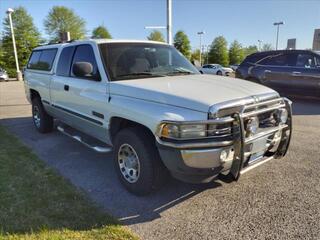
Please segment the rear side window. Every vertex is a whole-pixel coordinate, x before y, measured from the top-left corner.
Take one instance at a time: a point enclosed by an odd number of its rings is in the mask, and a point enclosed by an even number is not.
[[[279,54],[268,56],[262,59],[257,63],[263,65],[278,66],[294,66],[295,64],[295,56],[294,54],[284,53],[279,53]]]
[[[60,76],[69,76],[70,74],[70,69],[73,55],[75,48],[74,46],[70,47],[67,47],[63,49],[60,55],[58,63],[57,68],[56,74]]]
[[[40,58],[41,52],[42,51],[33,51],[28,63],[27,68],[30,69],[36,69],[38,63]]]
[[[252,54],[248,56],[247,56],[243,62],[244,63],[255,63],[257,62],[266,56],[267,55],[259,54]]]
[[[301,53],[297,55],[297,59],[296,64],[297,67],[310,68],[314,68],[316,66],[315,57],[313,55],[305,53]]]
[[[45,49],[47,50],[43,50],[35,51],[33,52],[28,64],[28,68],[31,69],[47,71],[50,71],[51,69],[56,55],[57,49]]]
[[[89,45],[79,45],[78,47],[77,45],[76,51],[75,51],[72,63],[73,64],[77,62],[88,62],[92,64],[93,70],[91,74],[92,75],[85,77],[88,79],[100,80],[100,76],[97,65],[94,53],[92,47]],[[72,71],[71,70],[71,74],[74,78],[74,75]]]

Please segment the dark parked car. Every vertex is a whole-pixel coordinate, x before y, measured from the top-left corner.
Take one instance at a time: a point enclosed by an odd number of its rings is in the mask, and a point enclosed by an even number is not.
[[[260,52],[249,55],[239,66],[236,71],[236,77],[263,84],[279,91],[282,92],[301,95],[316,96],[320,97],[320,54],[309,50],[279,50],[277,51],[272,51]]]

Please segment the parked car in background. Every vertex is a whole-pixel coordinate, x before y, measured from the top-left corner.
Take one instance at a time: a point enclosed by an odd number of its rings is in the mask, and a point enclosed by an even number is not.
[[[219,64],[207,64],[205,65],[204,65],[199,69],[200,73],[205,74],[210,74],[221,75],[228,76],[232,73],[235,72],[230,68],[224,67]]]
[[[234,65],[230,65],[230,67],[233,71],[237,71],[236,70],[239,66],[239,64],[232,64]]]
[[[291,133],[291,102],[285,98],[281,98],[277,92],[264,86],[241,80],[209,75],[202,75],[190,62],[171,45],[152,41],[112,40],[100,39],[42,46],[33,50],[25,72],[25,90],[27,98],[32,105],[32,119],[37,130],[43,134],[53,130],[55,118],[58,130],[100,153],[113,152],[114,167],[122,184],[130,191],[136,194],[146,194],[161,186],[170,174],[177,179],[188,182],[198,183],[211,181],[221,173],[238,179],[241,173],[270,160],[283,157],[286,153],[289,145]]]
[[[276,51],[270,51],[255,53],[247,57],[240,65],[236,71],[236,77],[263,84],[284,93],[311,96],[320,96],[320,55],[317,53],[310,50],[280,50]]]
[[[8,81],[9,79],[8,75],[6,71],[4,69],[0,68],[0,80],[3,81]]]

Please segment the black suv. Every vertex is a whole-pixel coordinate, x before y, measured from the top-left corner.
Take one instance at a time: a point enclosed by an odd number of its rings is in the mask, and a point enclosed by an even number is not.
[[[320,97],[320,56],[318,53],[308,50],[280,50],[276,51],[272,51],[260,52],[249,55],[239,66],[236,71],[236,77],[263,84],[279,91],[282,92],[301,95],[316,96]]]

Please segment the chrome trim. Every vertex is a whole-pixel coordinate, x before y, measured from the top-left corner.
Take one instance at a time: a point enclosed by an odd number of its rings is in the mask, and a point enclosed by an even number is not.
[[[260,102],[253,104],[244,106],[243,111],[246,111],[244,110],[252,108],[257,107],[263,105],[268,105],[272,103],[284,103],[284,99],[282,98],[277,98],[275,99],[274,99],[266,101]]]
[[[270,93],[269,93],[258,95],[254,95],[247,97],[228,101],[212,105],[209,109],[209,118],[215,118],[219,117],[218,114],[220,110],[229,108],[246,106],[247,105],[251,105],[257,102],[264,102],[277,98],[277,99],[280,97],[278,93],[274,92]]]
[[[112,151],[112,149],[111,147],[93,146],[86,142],[81,138],[81,136],[76,135],[72,135],[67,132],[62,126],[57,126],[57,130],[64,134],[65,135],[72,138],[86,146],[91,149],[97,152],[102,153],[107,153]]]
[[[164,145],[165,146],[179,149],[198,148],[204,148],[209,147],[207,148],[214,147],[225,147],[229,146],[233,144],[233,141],[229,141],[211,142],[203,142],[179,143],[175,143],[161,140],[158,136],[156,136],[156,140],[160,145]]]
[[[285,104],[280,104],[282,105],[278,105],[271,107],[262,109],[248,112],[249,113],[245,113],[241,114],[241,117],[244,118],[250,117],[256,115],[257,115],[271,111],[276,110],[282,108],[286,107],[285,106]]]
[[[221,151],[225,150],[229,153],[231,147],[227,148],[217,148],[213,149],[189,150],[181,150],[181,155],[184,162],[188,167],[205,169],[218,167],[224,164],[225,163],[220,160]],[[232,161],[233,160],[233,156],[231,160]],[[229,160],[231,159],[226,159]]]
[[[274,128],[274,127],[266,131],[264,131],[255,135],[254,135],[251,137],[246,138],[245,141],[246,144],[256,140],[262,137],[264,137],[268,135],[270,135],[278,131],[288,127],[288,125],[284,124],[286,125],[281,125],[277,127]]]
[[[234,118],[230,117],[223,117],[225,118],[215,119],[204,120],[194,121],[177,121],[165,120],[160,122],[160,126],[162,124],[170,123],[168,124],[186,125],[193,125],[210,124],[219,124],[230,123],[234,121]]]
[[[243,168],[240,172],[240,174],[243,174],[263,164],[275,158],[272,156],[270,157],[256,161],[255,161],[250,165],[249,163],[249,166],[245,168]]]

